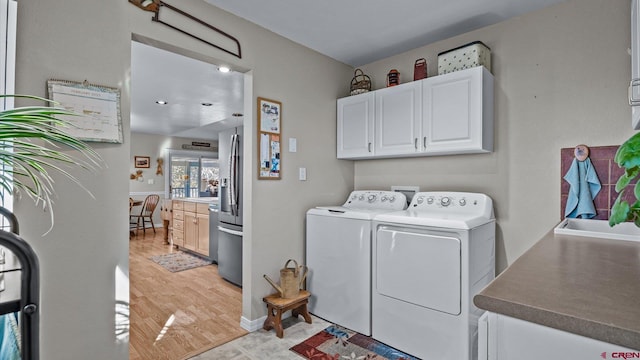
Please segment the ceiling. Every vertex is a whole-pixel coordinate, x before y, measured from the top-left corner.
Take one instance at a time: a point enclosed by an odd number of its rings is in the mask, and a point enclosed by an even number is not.
[[[394,55],[441,40],[455,36],[566,0],[396,0],[391,2],[387,0],[324,0],[320,1],[304,0],[204,0],[209,3],[261,26],[293,41],[308,47],[337,60],[355,67]]]
[[[217,66],[137,42],[132,41],[131,88],[131,131],[135,132],[201,139],[216,140],[219,130],[240,125],[244,118],[231,115],[243,113],[244,101],[244,74],[236,72],[222,73],[218,71]],[[157,99],[167,101],[166,105],[156,104]],[[207,102],[212,106],[202,106]]]
[[[505,20],[565,0],[398,0],[391,2],[384,0],[325,0],[321,1],[301,0],[203,0],[209,3],[337,60],[355,67]],[[235,72],[223,74],[214,65],[133,41],[132,45],[131,96],[131,131],[137,132],[202,139],[217,139],[218,130],[241,124],[243,118],[230,115],[243,112],[243,74]],[[157,100],[169,101],[167,105],[156,105]],[[207,107],[200,104],[212,103]]]

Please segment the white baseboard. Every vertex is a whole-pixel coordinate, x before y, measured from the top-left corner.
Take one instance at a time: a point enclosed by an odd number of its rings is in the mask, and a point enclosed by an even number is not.
[[[266,315],[262,317],[255,320],[250,320],[242,316],[240,326],[244,329],[250,332],[253,332],[258,330],[261,329],[267,317]]]

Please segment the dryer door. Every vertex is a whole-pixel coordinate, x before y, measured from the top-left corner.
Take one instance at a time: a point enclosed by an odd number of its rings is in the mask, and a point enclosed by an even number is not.
[[[431,233],[418,229],[410,229],[387,226],[379,226],[376,232],[376,248],[375,252],[376,260],[375,291],[381,295],[450,314],[455,315],[461,314],[461,240],[454,234],[443,234]]]

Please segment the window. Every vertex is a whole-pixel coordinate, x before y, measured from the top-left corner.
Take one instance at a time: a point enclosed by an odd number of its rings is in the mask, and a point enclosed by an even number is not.
[[[219,172],[218,161],[214,154],[206,154],[170,151],[169,156],[169,188],[170,198],[192,198],[217,196],[217,184],[219,180]]]
[[[3,94],[14,94],[15,70],[16,32],[17,6],[17,2],[12,0],[0,0],[0,92]],[[0,189],[2,193],[0,205],[12,211],[13,197],[3,189]],[[2,98],[0,102],[0,109],[4,110],[14,108],[14,103],[13,98]],[[0,228],[5,226],[5,219],[2,217]],[[3,167],[0,171],[5,171],[9,169]]]

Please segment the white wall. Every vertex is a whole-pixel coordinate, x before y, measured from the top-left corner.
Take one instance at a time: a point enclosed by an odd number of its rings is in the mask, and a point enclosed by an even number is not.
[[[375,88],[384,87],[387,72],[393,68],[399,69],[403,82],[413,78],[413,64],[417,58],[427,58],[429,76],[437,75],[437,53],[477,40],[482,41],[492,49],[493,72],[495,80],[495,152],[487,154],[362,161],[355,162],[355,187],[359,189],[370,188],[387,188],[392,184],[419,185],[422,190],[454,190],[486,193],[493,198],[497,220],[497,243],[498,269],[502,270],[560,221],[560,150],[583,143],[591,146],[618,145],[633,134],[630,123],[630,109],[626,102],[628,83],[630,79],[630,57],[627,52],[630,45],[630,2],[626,0],[573,0],[472,32],[423,47],[361,67],[373,80]]]
[[[173,1],[179,8],[197,16],[236,36],[242,44],[243,60],[235,58],[150,20],[152,16],[125,1],[99,1],[67,0],[62,2],[24,1],[20,3],[18,17],[17,92],[44,96],[46,79],[51,78],[91,82],[120,88],[122,92],[122,117],[125,134],[124,144],[93,144],[109,167],[96,174],[74,171],[96,196],[94,200],[77,188],[61,180],[57,183],[56,226],[46,237],[40,237],[48,228],[48,216],[24,200],[16,204],[17,213],[22,222],[23,235],[33,246],[40,257],[42,280],[41,350],[45,359],[127,359],[128,342],[116,342],[114,318],[116,286],[125,285],[121,298],[128,302],[128,233],[126,204],[129,190],[130,140],[129,128],[130,96],[130,43],[132,36],[156,40],[187,55],[197,55],[200,60],[229,64],[233,69],[252,70],[248,113],[245,109],[246,134],[251,141],[246,142],[245,154],[255,155],[255,107],[257,95],[282,101],[283,138],[285,145],[290,137],[298,138],[298,153],[283,152],[281,181],[257,181],[255,159],[247,164],[248,194],[253,197],[246,207],[245,246],[249,272],[245,276],[243,316],[253,321],[266,313],[261,298],[272,291],[261,275],[265,273],[275,277],[287,258],[303,259],[304,213],[311,205],[340,202],[353,187],[353,163],[335,159],[335,99],[347,92],[352,72],[351,68],[287,40],[198,0]],[[307,166],[309,181],[297,181],[298,166]],[[122,270],[125,282],[116,282],[116,269]]]

